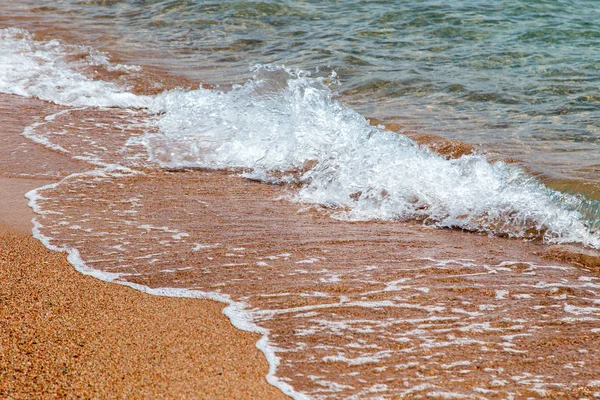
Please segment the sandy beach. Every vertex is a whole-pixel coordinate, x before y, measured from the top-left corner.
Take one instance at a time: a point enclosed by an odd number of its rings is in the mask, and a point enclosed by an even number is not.
[[[52,181],[44,179],[15,178],[16,172],[3,166],[0,182],[0,352],[0,397],[9,399],[56,398],[286,398],[281,392],[266,382],[268,366],[264,356],[255,346],[260,336],[236,330],[222,313],[223,304],[206,300],[156,297],[114,284],[105,283],[79,273],[67,262],[64,254],[50,251],[31,236],[31,219],[34,215],[24,195],[27,191]],[[18,140],[24,126],[35,121],[35,106],[27,107],[29,113],[17,110],[14,100],[22,104],[27,101],[5,95],[2,109],[3,121],[3,141]],[[15,149],[4,147],[3,161],[8,161]]]
[[[279,319],[261,321],[286,355],[276,372],[295,379],[295,388],[311,387],[310,379],[326,370],[349,387],[384,380],[393,388],[435,377],[456,392],[485,383],[491,370],[494,379],[524,373],[511,389],[535,398],[544,396],[527,388],[529,377],[547,373],[553,380],[543,394],[558,397],[594,394],[597,359],[596,343],[599,331],[594,320],[569,317],[568,313],[590,313],[586,284],[595,278],[563,265],[544,269],[539,244],[433,229],[413,223],[382,224],[342,223],[313,212],[298,213],[295,204],[273,200],[280,196],[279,187],[264,185],[222,172],[155,172],[121,179],[125,188],[148,198],[157,191],[172,196],[140,208],[141,226],[163,226],[160,218],[168,211],[184,232],[196,229],[213,242],[242,244],[246,249],[204,248],[199,254],[171,241],[173,258],[164,261],[164,265],[202,264],[197,268],[173,272],[144,261],[139,266],[151,273],[131,276],[132,282],[152,287],[168,287],[188,281],[223,287],[239,298],[252,290],[258,291],[255,301],[261,309],[284,310]],[[266,382],[268,362],[255,345],[260,336],[236,330],[222,313],[223,304],[205,300],[155,297],[115,284],[108,284],[76,272],[61,253],[49,251],[30,235],[32,212],[23,196],[27,191],[87,168],[63,153],[42,148],[21,136],[25,127],[60,109],[38,100],[2,95],[0,101],[4,125],[0,158],[2,193],[0,201],[0,264],[1,322],[0,397],[13,398],[282,398],[286,396]],[[348,338],[322,329],[306,337],[306,319],[313,315],[302,310],[333,307],[324,314],[336,317],[342,310],[364,326]],[[356,350],[355,342],[399,352],[385,355],[398,369],[374,369],[370,359],[349,365],[328,355],[323,344]],[[109,184],[105,188],[83,187],[84,198],[101,200],[97,204],[66,196],[63,206],[83,222],[92,213],[103,214],[105,199],[122,192]],[[394,298],[399,275],[416,283],[398,290],[415,290],[401,308],[362,308],[364,301],[385,304]],[[406,343],[394,344],[394,339],[405,332],[425,333],[432,346],[420,346],[416,357]],[[363,288],[364,268],[376,258],[380,260],[406,260],[406,265],[393,262],[382,268],[365,268],[373,281],[373,290]],[[326,296],[305,297],[312,289],[358,300],[341,309]],[[210,212],[194,206],[192,211],[164,207],[188,196],[193,204],[213,204]],[[89,119],[85,110],[56,119],[45,127]],[[173,238],[173,232],[163,232],[163,239],[138,234],[141,248]],[[300,264],[324,262],[323,254],[335,269],[327,272],[315,267],[298,269]],[[236,266],[253,258],[261,260],[263,268],[239,271]],[[95,263],[105,257],[93,248],[87,256],[100,269],[109,262]],[[466,265],[456,262],[428,265],[433,258],[473,260]],[[314,353],[308,357],[294,350],[298,339]],[[469,375],[455,375],[453,367],[474,364]],[[83,230],[66,230],[67,240],[80,240]],[[375,328],[375,321],[400,321],[396,327]],[[444,362],[437,362],[439,344],[445,348]],[[301,294],[283,299],[292,288]],[[447,155],[452,156],[456,145],[449,143]],[[204,266],[218,264],[213,275]],[[568,308],[559,303],[570,295]],[[455,330],[460,337],[448,336],[448,330]],[[447,347],[448,339],[461,345]],[[336,395],[349,396],[354,388]],[[499,390],[491,398],[503,398]],[[232,256],[242,263],[231,264]],[[561,382],[575,382],[570,388]],[[298,375],[298,365],[306,370]],[[552,258],[564,259],[558,252]],[[523,262],[504,263],[505,259]],[[482,314],[481,307],[492,310]]]
[[[285,398],[282,394],[264,380],[268,369],[265,358],[254,346],[259,337],[234,329],[222,313],[223,305],[216,302],[198,300],[155,297],[79,274],[66,261],[64,255],[49,251],[28,234],[3,226],[0,231],[0,346],[0,397],[9,399],[52,398]]]

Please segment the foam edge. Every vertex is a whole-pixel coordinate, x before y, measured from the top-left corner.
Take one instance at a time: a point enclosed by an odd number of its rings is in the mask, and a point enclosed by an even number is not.
[[[32,232],[33,237],[38,240],[49,250],[67,253],[67,261],[80,273],[108,283],[119,284],[153,296],[204,299],[211,300],[227,304],[222,312],[236,329],[243,331],[260,334],[262,336],[255,345],[264,355],[269,366],[269,370],[266,378],[267,382],[295,400],[309,400],[307,396],[294,390],[292,386],[280,380],[276,375],[277,368],[281,360],[275,353],[275,349],[269,344],[269,331],[256,325],[253,321],[251,312],[246,310],[247,306],[245,303],[233,301],[229,296],[216,292],[208,292],[179,288],[153,288],[143,285],[120,280],[121,274],[105,272],[91,268],[84,262],[77,249],[64,246],[57,246],[51,243],[51,238],[41,233],[42,224],[34,217],[31,221],[33,225]],[[24,196],[29,200],[28,204],[36,214],[43,214],[44,212],[36,201],[43,198],[39,192],[43,190],[56,187],[61,182],[55,182],[27,192]]]

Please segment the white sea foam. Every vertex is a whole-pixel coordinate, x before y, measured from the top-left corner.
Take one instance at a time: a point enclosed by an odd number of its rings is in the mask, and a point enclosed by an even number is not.
[[[451,227],[531,238],[542,238],[549,242],[576,242],[593,247],[600,247],[600,236],[593,227],[598,216],[586,219],[582,212],[590,205],[581,198],[552,191],[522,171],[502,162],[490,163],[479,154],[448,160],[420,147],[405,136],[371,126],[364,117],[338,102],[322,79],[274,66],[259,66],[252,80],[227,92],[208,90],[170,92],[157,97],[152,109],[162,113],[158,123],[162,135],[146,135],[146,145],[151,159],[168,168],[198,167],[203,168],[244,168],[248,177],[268,182],[297,182],[302,186],[294,197],[295,201],[338,207],[337,218],[356,220],[380,219],[384,220],[417,219],[442,227]]]
[[[239,167],[247,169],[247,176],[258,177],[266,182],[288,181],[302,184],[295,200],[341,207],[338,218],[363,219],[417,218],[439,225],[525,236],[532,230],[542,231],[548,241],[574,241],[597,247],[598,237],[586,225],[578,209],[579,199],[550,191],[521,172],[501,163],[491,165],[480,156],[470,156],[454,161],[448,161],[417,146],[407,138],[369,126],[363,117],[335,101],[324,81],[276,67],[259,67],[255,80],[226,93],[204,90],[187,92],[175,91],[152,98],[135,96],[110,83],[89,80],[63,57],[69,51],[59,44],[34,42],[24,31],[3,30],[0,40],[15,41],[18,55],[34,63],[33,71],[18,71],[9,63],[8,73],[0,71],[0,90],[76,106],[103,105],[134,107],[146,106],[158,115],[162,135],[146,135],[145,144],[154,160],[169,168],[185,166],[214,168]],[[219,292],[169,288],[153,288],[124,281],[133,274],[107,273],[88,267],[76,248],[55,245],[51,238],[44,236],[40,224],[34,221],[34,235],[49,248],[67,252],[69,261],[81,272],[106,281],[118,283],[155,295],[214,299],[229,304],[224,312],[236,327],[263,334],[257,345],[265,354],[269,363],[269,382],[294,398],[306,398],[275,374],[279,361],[277,350],[269,343],[268,332],[253,322],[270,316],[291,315],[297,319],[320,316],[322,310],[346,307],[379,311],[386,308],[407,308],[430,313],[429,317],[390,321],[370,320],[334,321],[315,319],[312,326],[297,331],[298,336],[324,331],[346,337],[348,333],[372,335],[381,326],[404,323],[421,324],[393,339],[404,344],[421,337],[422,342],[401,351],[407,354],[416,353],[417,349],[448,348],[476,344],[487,349],[488,342],[449,335],[441,340],[427,333],[437,321],[464,321],[484,314],[450,306],[403,303],[403,298],[373,301],[321,293],[306,293],[299,296],[331,297],[333,302],[261,311]],[[349,356],[342,352],[324,359],[353,365],[370,364],[391,357],[391,352],[381,351],[368,356]],[[119,165],[89,160],[102,168],[77,175],[93,177],[125,175],[137,172]],[[425,294],[436,288],[421,287],[414,278],[382,282],[384,289],[380,293],[400,291],[411,288]],[[583,316],[560,321],[597,321],[598,307],[564,304],[564,312]],[[135,226],[146,235],[156,231],[171,235],[171,239],[186,242],[188,234],[166,226],[143,224]],[[460,396],[433,385],[423,384],[406,389],[405,394],[427,390],[429,396],[450,397]],[[480,322],[447,329],[468,332],[501,330]],[[29,193],[30,205],[39,213],[46,213],[40,206],[42,189]],[[511,340],[519,335],[503,335],[502,350],[523,354]],[[510,263],[487,267],[477,274],[511,272]],[[443,268],[457,264],[470,269],[476,264],[432,260],[432,268]],[[309,271],[324,274],[323,281],[331,283],[346,277],[332,271]],[[206,251],[222,245],[190,243],[194,251]],[[497,289],[495,302],[508,300],[509,291]],[[268,260],[289,260],[293,254],[283,253],[264,258]],[[323,386],[333,391],[344,389],[337,383],[323,380]],[[380,383],[359,394],[375,393],[388,388]],[[469,360],[441,365],[446,369],[469,365]],[[319,262],[322,258],[308,258],[295,262],[301,265]],[[540,282],[539,288],[561,287],[565,284]],[[160,252],[137,257],[155,262]],[[541,379],[526,378],[521,382],[542,385]],[[34,125],[28,132],[31,139],[37,139]],[[53,142],[40,139],[39,143],[52,148]],[[170,272],[183,269],[172,266],[161,271]],[[76,92],[78,84],[86,87],[85,92]],[[256,261],[258,266],[269,266],[265,261]],[[291,293],[263,295],[285,297]],[[241,252],[243,248],[234,246],[230,251]],[[376,270],[376,266],[365,266],[365,270]],[[231,263],[224,266],[251,265]],[[241,254],[226,253],[232,258]],[[114,250],[124,251],[120,244]],[[422,358],[441,356],[437,353]]]
[[[9,28],[0,30],[0,91],[25,96],[33,96],[65,105],[80,106],[145,107],[157,115],[161,134],[147,135],[143,141],[152,160],[165,167],[244,168],[247,176],[267,182],[297,182],[301,187],[293,197],[296,201],[339,208],[336,218],[356,220],[381,220],[418,219],[433,225],[530,238],[542,238],[549,242],[562,243],[573,242],[600,249],[600,235],[597,231],[597,205],[579,197],[552,191],[522,171],[501,162],[490,163],[482,156],[474,155],[448,160],[418,146],[405,136],[371,126],[364,117],[338,102],[322,78],[311,78],[307,73],[270,65],[257,66],[254,79],[227,92],[203,89],[188,91],[176,90],[156,96],[137,96],[113,83],[89,78],[81,70],[82,66],[99,65],[110,66],[105,56],[88,48],[62,44],[57,41],[36,41],[24,30]],[[44,137],[44,145],[60,151],[65,150]],[[68,55],[83,53],[89,56],[73,62]]]
[[[341,362],[346,363],[349,365],[358,365],[372,363],[377,363],[383,359],[389,357],[392,352],[387,350],[385,351],[380,351],[369,356],[365,357],[348,358],[340,354],[328,356],[323,357],[323,361],[330,362]]]
[[[152,288],[120,279],[124,274],[105,272],[89,267],[81,257],[78,250],[72,247],[54,245],[51,238],[44,235],[41,231],[42,225],[34,217],[33,221],[33,236],[45,245],[48,249],[67,253],[67,259],[74,268],[82,274],[91,276],[103,281],[120,284],[152,295],[169,297],[198,298],[214,300],[228,304],[223,312],[235,327],[241,330],[258,333],[262,336],[255,346],[263,352],[269,365],[269,371],[267,375],[267,381],[287,395],[297,400],[308,400],[307,396],[294,390],[292,386],[276,376],[276,370],[280,360],[269,340],[269,331],[255,324],[253,312],[248,310],[246,304],[238,301],[234,301],[227,295],[217,292],[209,292],[197,290],[176,288]],[[29,206],[39,214],[45,214],[38,203],[44,198],[39,193],[45,189],[53,188],[61,183],[57,182],[30,191],[25,195],[29,200]]]
[[[76,106],[107,106],[130,107],[145,107],[150,100],[148,97],[138,96],[128,92],[114,83],[89,78],[77,70],[84,65],[97,65],[108,62],[98,52],[92,52],[85,47],[65,45],[55,40],[43,42],[33,40],[32,36],[25,30],[13,28],[0,29],[0,91],[6,93],[29,97],[36,97],[63,105]],[[88,53],[88,58],[78,62],[69,60],[68,55],[83,53]]]

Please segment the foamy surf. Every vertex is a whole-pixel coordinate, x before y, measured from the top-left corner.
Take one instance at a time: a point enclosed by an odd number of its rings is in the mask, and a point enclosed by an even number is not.
[[[354,220],[420,220],[431,225],[530,239],[542,239],[548,243],[576,243],[599,249],[597,202],[551,190],[519,169],[501,162],[490,163],[483,156],[474,154],[450,161],[418,146],[406,137],[369,124],[364,117],[336,100],[327,83],[336,77],[312,78],[309,73],[270,65],[257,66],[251,80],[226,92],[204,89],[166,92],[156,96],[138,96],[111,82],[90,79],[80,70],[85,66],[103,64],[109,69],[128,67],[110,64],[105,56],[86,48],[62,44],[55,40],[47,42],[34,41],[27,31],[9,28],[0,31],[0,90],[6,93],[31,96],[69,106],[146,108],[161,132],[147,135],[143,140],[150,159],[165,168],[240,168],[245,170],[245,176],[269,183],[293,183],[301,186],[291,197],[295,201],[337,209],[336,218]],[[61,149],[53,140],[25,132],[26,136],[50,148]],[[77,61],[69,61],[69,55],[87,53]]]
[[[244,176],[270,183],[296,183],[301,187],[291,198],[297,202],[321,205],[340,210],[333,215],[337,218],[362,221],[418,219],[435,226],[484,232],[518,238],[541,239],[549,243],[577,243],[596,248],[600,247],[600,237],[597,231],[598,215],[585,212],[597,209],[597,204],[584,198],[553,191],[519,169],[501,162],[490,163],[483,156],[475,154],[449,160],[418,146],[406,137],[369,124],[365,118],[337,101],[323,78],[312,78],[306,73],[275,66],[257,66],[252,80],[227,92],[201,89],[196,91],[166,93],[158,97],[156,103],[163,112],[158,119],[159,135],[146,135],[146,144],[150,158],[166,168],[241,168],[247,171]]]
[[[46,41],[35,41],[30,33],[21,29],[8,28],[0,30],[0,92],[28,97],[35,97],[62,105],[75,106],[146,107],[148,99],[143,96],[137,96],[113,83],[89,78],[82,70],[91,67],[104,66],[111,70],[135,70],[135,68],[110,63],[104,54],[82,46],[69,45],[63,44],[56,40]]]

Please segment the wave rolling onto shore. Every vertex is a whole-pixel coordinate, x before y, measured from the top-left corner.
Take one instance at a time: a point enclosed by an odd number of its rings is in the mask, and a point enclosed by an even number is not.
[[[70,261],[80,272],[157,295],[216,299],[230,304],[224,311],[236,327],[262,334],[258,346],[270,361],[269,382],[294,398],[450,397],[575,396],[599,391],[596,368],[600,355],[595,346],[600,336],[600,280],[592,270],[548,259],[564,250],[549,245],[573,245],[578,254],[600,248],[598,201],[583,194],[555,191],[518,165],[493,159],[482,151],[456,158],[445,157],[382,125],[373,125],[334,93],[344,74],[302,71],[272,64],[256,64],[249,78],[229,88],[161,88],[161,83],[142,67],[113,63],[106,53],[56,39],[37,39],[23,28],[0,29],[0,92],[54,103],[52,111],[22,132],[27,139],[84,165],[62,174],[59,165],[49,162],[45,174],[62,180],[27,193],[36,214],[34,235],[50,249],[68,252]]]

